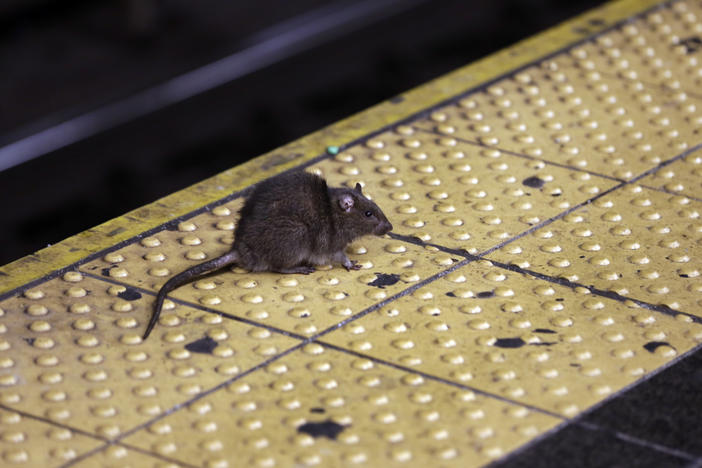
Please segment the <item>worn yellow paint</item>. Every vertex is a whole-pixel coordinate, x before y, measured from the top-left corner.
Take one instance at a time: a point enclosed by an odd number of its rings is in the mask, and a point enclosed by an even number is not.
[[[610,3],[521,42],[401,95],[401,100],[386,101],[366,111],[362,112],[209,179],[51,246],[0,268],[0,294],[6,292],[68,266],[94,253],[153,228],[250,185],[264,178],[309,160],[323,153],[328,146],[345,144],[378,129],[435,105],[449,98],[599,32],[612,25],[657,4],[655,0],[625,0]]]

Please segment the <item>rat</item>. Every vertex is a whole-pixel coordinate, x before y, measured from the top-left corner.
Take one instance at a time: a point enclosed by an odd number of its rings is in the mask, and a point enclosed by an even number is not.
[[[153,313],[143,337],[147,338],[158,320],[163,303],[167,293],[205,274],[233,264],[252,272],[268,271],[289,274],[309,274],[315,271],[314,265],[324,265],[337,261],[348,270],[358,270],[361,266],[348,258],[344,252],[349,243],[364,235],[382,236],[394,228],[380,208],[363,194],[361,185],[357,183],[353,189],[340,187],[329,187],[323,178],[314,174],[298,170],[271,177],[257,184],[239,212],[239,220],[234,232],[234,243],[227,253],[192,267],[170,278],[158,292]]]

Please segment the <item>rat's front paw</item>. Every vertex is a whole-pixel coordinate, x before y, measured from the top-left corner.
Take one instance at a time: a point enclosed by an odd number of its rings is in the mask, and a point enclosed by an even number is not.
[[[345,262],[343,266],[348,270],[346,271],[356,270],[360,270],[362,267],[356,261],[348,260],[348,262]]]

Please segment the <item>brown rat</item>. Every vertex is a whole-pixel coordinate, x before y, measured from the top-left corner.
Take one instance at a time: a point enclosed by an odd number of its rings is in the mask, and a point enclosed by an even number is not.
[[[199,276],[232,264],[253,272],[265,271],[308,274],[314,271],[313,265],[322,265],[338,261],[348,270],[361,268],[344,254],[344,250],[349,243],[362,236],[371,234],[381,236],[391,231],[393,227],[379,207],[363,195],[360,184],[356,184],[355,189],[328,187],[324,179],[316,175],[302,171],[295,171],[276,176],[257,184],[239,212],[239,220],[234,233],[234,242],[230,251],[218,257],[194,266],[176,275],[167,281],[158,292],[153,313],[143,337],[147,338],[158,320],[163,302],[167,293]]]

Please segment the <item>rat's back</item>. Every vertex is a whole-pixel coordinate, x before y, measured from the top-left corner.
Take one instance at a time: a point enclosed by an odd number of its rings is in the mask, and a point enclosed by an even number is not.
[[[329,197],[326,182],[321,177],[302,171],[295,171],[276,176],[261,182],[256,186],[240,211],[239,221],[236,228],[233,249],[239,253],[239,266],[252,271],[279,270],[299,263],[302,259],[307,258],[315,247],[316,240],[329,225],[330,214]]]

